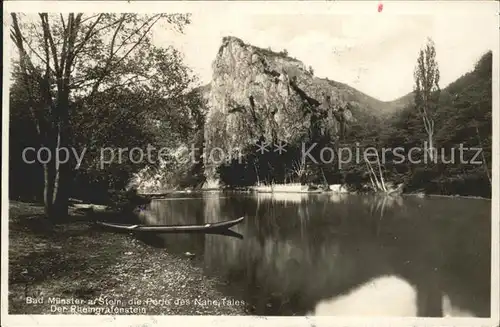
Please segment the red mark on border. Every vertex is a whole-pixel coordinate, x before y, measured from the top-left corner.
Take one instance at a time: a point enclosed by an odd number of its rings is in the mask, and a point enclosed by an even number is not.
[[[381,3],[378,4],[378,10],[377,8],[378,12],[382,12],[383,8],[383,4]]]

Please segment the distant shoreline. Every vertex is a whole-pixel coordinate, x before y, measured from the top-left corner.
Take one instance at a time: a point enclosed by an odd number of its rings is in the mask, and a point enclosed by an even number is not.
[[[233,193],[251,193],[274,194],[307,194],[311,195],[328,194],[351,195],[385,195],[394,197],[397,196],[402,196],[423,197],[421,198],[430,197],[460,198],[470,199],[485,200],[491,201],[491,198],[469,195],[455,195],[435,194],[413,193],[388,194],[378,193],[363,193],[349,192],[323,191],[324,190],[319,191],[315,190],[311,191],[288,190],[270,191],[260,191],[249,188],[235,189],[213,188],[208,189],[186,190],[174,190],[166,192],[156,193],[138,193],[141,195],[146,196],[150,196],[154,198],[162,198],[170,195],[177,194],[204,193],[235,192]]]

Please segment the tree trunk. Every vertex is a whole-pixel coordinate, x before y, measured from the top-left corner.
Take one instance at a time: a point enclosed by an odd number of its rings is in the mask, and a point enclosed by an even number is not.
[[[429,158],[431,162],[435,163],[436,155],[435,157],[434,151],[433,134],[431,133],[428,134],[429,148],[428,150],[429,154]]]
[[[377,157],[378,161],[377,160],[379,170],[381,186],[382,186],[382,190],[386,193],[387,193],[387,189],[385,185],[385,182],[383,177],[383,173],[381,167],[380,159],[379,158],[377,153]]]
[[[49,219],[54,221],[63,220],[67,217],[68,213],[69,185],[70,179],[70,172],[71,174],[69,163],[61,164],[56,169],[56,164],[55,160],[52,160],[44,165],[44,202],[45,214]]]
[[[372,185],[375,185],[376,183],[376,187],[374,187],[375,192],[382,191],[386,192],[384,183],[383,182],[383,178],[381,169],[380,165],[380,161],[379,163],[379,167],[381,180],[380,182],[379,179],[376,174],[371,164],[368,160],[365,160],[369,172],[371,183],[372,181]]]
[[[483,148],[479,132],[477,121],[476,122],[476,132],[480,149],[481,149],[481,153],[483,162],[483,166],[488,179],[491,186],[492,182],[491,176],[490,174],[486,159],[485,157]]]
[[[57,219],[65,219],[68,215],[68,203],[70,187],[71,171],[71,161],[68,160],[64,163],[56,163],[57,178],[54,187],[54,202]],[[58,106],[59,122],[57,140],[57,146],[65,148],[69,150],[69,137],[70,133],[69,128],[69,95],[67,92],[67,86],[63,86],[63,92],[59,92],[60,96]]]
[[[260,186],[260,182],[259,173],[255,164],[254,162],[253,164],[256,176],[257,181],[257,185]]]
[[[55,142],[51,142],[52,146],[50,147],[52,154],[51,160],[47,165],[47,177],[45,180],[45,192],[44,190],[45,200],[46,214],[48,218],[54,221],[61,221],[68,217],[68,205],[69,193],[71,174],[70,161],[63,163],[57,162],[55,156],[59,148],[68,148],[69,143],[68,140],[69,133],[68,114],[68,101],[64,98],[59,98],[59,102],[56,109],[57,114],[55,124],[53,125],[52,138]],[[68,158],[59,158],[63,160]]]
[[[54,208],[54,214],[51,218],[54,220],[63,220],[67,218],[68,214],[69,185],[70,179],[70,174],[69,165],[70,164],[66,163],[59,166],[58,172],[59,176],[54,186],[54,194],[55,194],[53,202]]]
[[[49,161],[49,163],[43,164],[44,172],[44,203],[45,215],[50,219],[53,215],[53,200],[54,178],[54,173]]]

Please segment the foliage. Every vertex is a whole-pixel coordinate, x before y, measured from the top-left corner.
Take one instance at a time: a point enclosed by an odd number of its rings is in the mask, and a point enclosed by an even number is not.
[[[10,89],[9,131],[9,196],[12,198],[20,198],[24,200],[38,200],[43,201],[43,168],[38,164],[27,164],[23,159],[23,150],[30,148],[39,149],[39,144],[38,135],[35,124],[28,109],[28,97],[21,83],[15,82]],[[26,159],[30,161],[36,159],[34,154],[26,153]]]
[[[441,91],[440,101],[435,110],[434,119],[437,128],[435,134],[435,142],[439,145],[437,163],[431,163],[427,166],[408,163],[391,166],[391,178],[407,182],[407,191],[423,190],[430,193],[468,195],[491,196],[492,125],[492,53],[488,52],[481,57],[475,66],[474,70],[464,75]],[[425,138],[425,132],[422,128],[422,119],[414,107],[410,105],[387,121],[388,128],[383,136],[383,143],[391,147],[403,145],[407,151],[412,147],[422,147],[421,140]],[[458,152],[461,144],[464,148],[482,148],[482,154],[475,159],[481,164],[467,163],[475,156],[476,151],[464,151],[464,163],[460,160]],[[451,163],[444,163],[443,160],[449,161],[453,159],[451,151],[455,151],[455,160]]]
[[[422,119],[427,136],[429,149],[428,153],[431,160],[434,160],[434,144],[435,122],[434,118],[439,101],[440,91],[439,83],[440,75],[438,65],[436,59],[436,55],[435,46],[432,40],[428,40],[425,49],[420,50],[414,74],[415,83],[414,96],[414,101],[416,109],[418,110]]]
[[[474,69],[440,91],[439,103],[434,107],[432,115],[436,128],[434,138],[439,147],[437,162],[424,164],[424,153],[412,153],[413,163],[408,160],[408,151],[413,148],[423,148],[423,142],[428,136],[422,125],[422,117],[414,103],[408,103],[406,107],[387,117],[378,115],[373,111],[355,111],[356,120],[351,122],[344,139],[338,139],[322,132],[325,119],[321,118],[318,124],[311,124],[311,133],[298,139],[295,143],[287,145],[287,152],[280,154],[272,151],[260,153],[256,145],[243,150],[244,158],[242,162],[234,161],[219,168],[221,179],[225,184],[234,186],[296,182],[322,184],[326,180],[330,184],[345,184],[350,189],[360,191],[370,190],[371,180],[375,184],[383,179],[386,185],[385,189],[389,192],[398,184],[404,184],[406,192],[421,192],[451,195],[471,195],[489,197],[491,193],[492,96],[491,91],[492,69],[492,53],[488,52],[480,58]],[[339,166],[338,158],[331,163],[325,164],[315,164],[310,161],[301,166],[301,142],[317,143],[317,149],[327,146],[335,149],[344,148],[349,149],[353,155],[352,160]],[[482,147],[483,153],[475,160],[481,160],[482,164],[461,163],[459,159],[458,152],[461,143],[463,147]],[[377,149],[381,159],[384,149],[388,150],[378,166],[377,161],[371,161],[372,169],[368,167],[362,153],[370,147]],[[457,151],[455,163],[443,163],[440,155],[443,151],[445,160],[451,160],[452,147]],[[406,160],[402,161],[391,151],[399,147]],[[464,160],[471,160],[475,152],[464,152]],[[319,158],[319,151],[312,151],[311,156]],[[356,150],[361,154],[360,158],[355,158]],[[267,139],[261,138],[260,143]]]
[[[91,195],[101,199],[109,189],[121,189],[132,174],[143,168],[148,162],[134,163],[127,159],[120,164],[115,162],[103,168],[98,166],[101,148],[108,147],[117,152],[119,148],[141,148],[144,152],[150,143],[158,148],[165,146],[174,146],[192,135],[203,116],[189,91],[196,81],[184,64],[180,53],[172,48],[158,48],[151,43],[151,29],[156,25],[182,32],[185,25],[190,23],[189,15],[175,14],[141,15],[131,14],[98,14],[94,15],[70,14],[66,17],[58,14],[41,14],[37,16],[13,14],[11,34],[19,55],[19,61],[15,62],[14,86],[11,90],[11,136],[21,135],[22,123],[29,132],[21,138],[11,138],[11,161],[19,160],[22,149],[29,143],[36,147],[49,146],[53,151],[60,146],[73,148],[79,153],[86,149],[84,160],[81,169],[73,171],[74,161],[65,165],[67,187],[62,193],[57,190],[57,176],[63,176],[61,165],[51,162],[38,172],[36,165],[20,165],[13,176],[21,176],[27,172],[37,175],[45,171],[52,172],[53,180],[42,180],[48,195],[47,185],[52,185],[55,195],[63,199],[73,195]],[[29,195],[39,197],[41,191],[38,186]],[[11,186],[20,181],[13,180]]]
[[[48,193],[58,198],[57,176],[63,176],[63,170],[53,162],[47,165],[27,164],[20,159],[24,148],[47,146],[53,150],[58,146],[68,146],[85,155],[81,167],[73,171],[74,159],[65,167],[69,182],[61,197],[75,196],[96,202],[108,198],[108,191],[123,189],[132,176],[142,170],[147,178],[158,177],[163,185],[186,187],[200,185],[204,182],[202,152],[205,128],[221,138],[211,140],[223,144],[226,138],[220,125],[226,117],[210,117],[216,122],[205,127],[206,116],[202,88],[194,88],[196,80],[183,62],[181,54],[173,48],[158,48],[152,44],[150,32],[154,25],[161,22],[179,31],[189,22],[189,15],[169,15],[100,14],[96,15],[69,14],[66,19],[61,15],[47,14],[31,17],[14,14],[11,33],[20,58],[14,64],[13,85],[10,91],[10,193],[12,197],[27,196],[46,201]],[[415,76],[415,92],[398,100],[398,107],[404,102],[405,107],[389,116],[380,115],[381,102],[353,90],[341,83],[316,79],[311,87],[319,89],[325,84],[347,94],[341,104],[324,107],[305,93],[298,97],[302,104],[298,119],[306,132],[287,131],[292,135],[284,153],[273,151],[278,135],[253,135],[270,145],[269,151],[260,153],[255,143],[242,149],[243,160],[235,159],[217,168],[223,183],[230,186],[297,182],[321,184],[347,184],[351,189],[364,190],[384,181],[406,184],[406,191],[422,191],[433,193],[491,196],[492,125],[492,52],[481,57],[474,69],[444,89],[439,89],[439,75],[433,44],[429,43],[419,54]],[[384,162],[371,166],[363,158],[339,165],[338,157],[330,163],[316,163],[302,160],[302,145],[318,144],[311,155],[318,159],[322,147],[349,148],[351,153],[371,147],[378,149],[393,149],[401,146],[406,153],[413,147],[422,147],[422,141],[428,138],[444,150],[446,159],[450,159],[452,150],[460,146],[483,148],[480,165],[456,162],[449,164],[440,163],[416,164],[407,161],[396,163],[390,153]],[[129,160],[130,149],[138,148],[145,152],[149,146],[169,149],[163,161],[153,157],[154,162]],[[102,148],[111,148],[116,157],[120,148],[129,150],[122,159],[103,166],[100,160]],[[175,159],[188,157],[187,149],[191,144],[199,149],[195,156],[198,163],[191,166]],[[262,54],[287,57],[287,53],[258,49]],[[421,159],[425,156],[421,153],[412,159]],[[475,153],[466,153],[467,160]],[[284,119],[296,118],[289,114]]]

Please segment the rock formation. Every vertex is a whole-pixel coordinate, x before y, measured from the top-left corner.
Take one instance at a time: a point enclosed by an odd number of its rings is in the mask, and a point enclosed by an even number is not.
[[[213,164],[214,154],[233,155],[240,149],[253,144],[262,137],[269,141],[295,142],[304,138],[310,133],[313,124],[320,123],[321,132],[339,137],[346,123],[352,122],[354,118],[350,109],[356,107],[356,103],[350,100],[357,91],[340,83],[314,77],[303,63],[282,53],[277,53],[250,45],[235,37],[224,37],[221,46],[213,63],[213,76],[207,96],[207,111],[205,125],[205,141],[206,175],[209,182],[217,179],[215,171],[217,164]],[[222,150],[213,151],[214,147]]]

